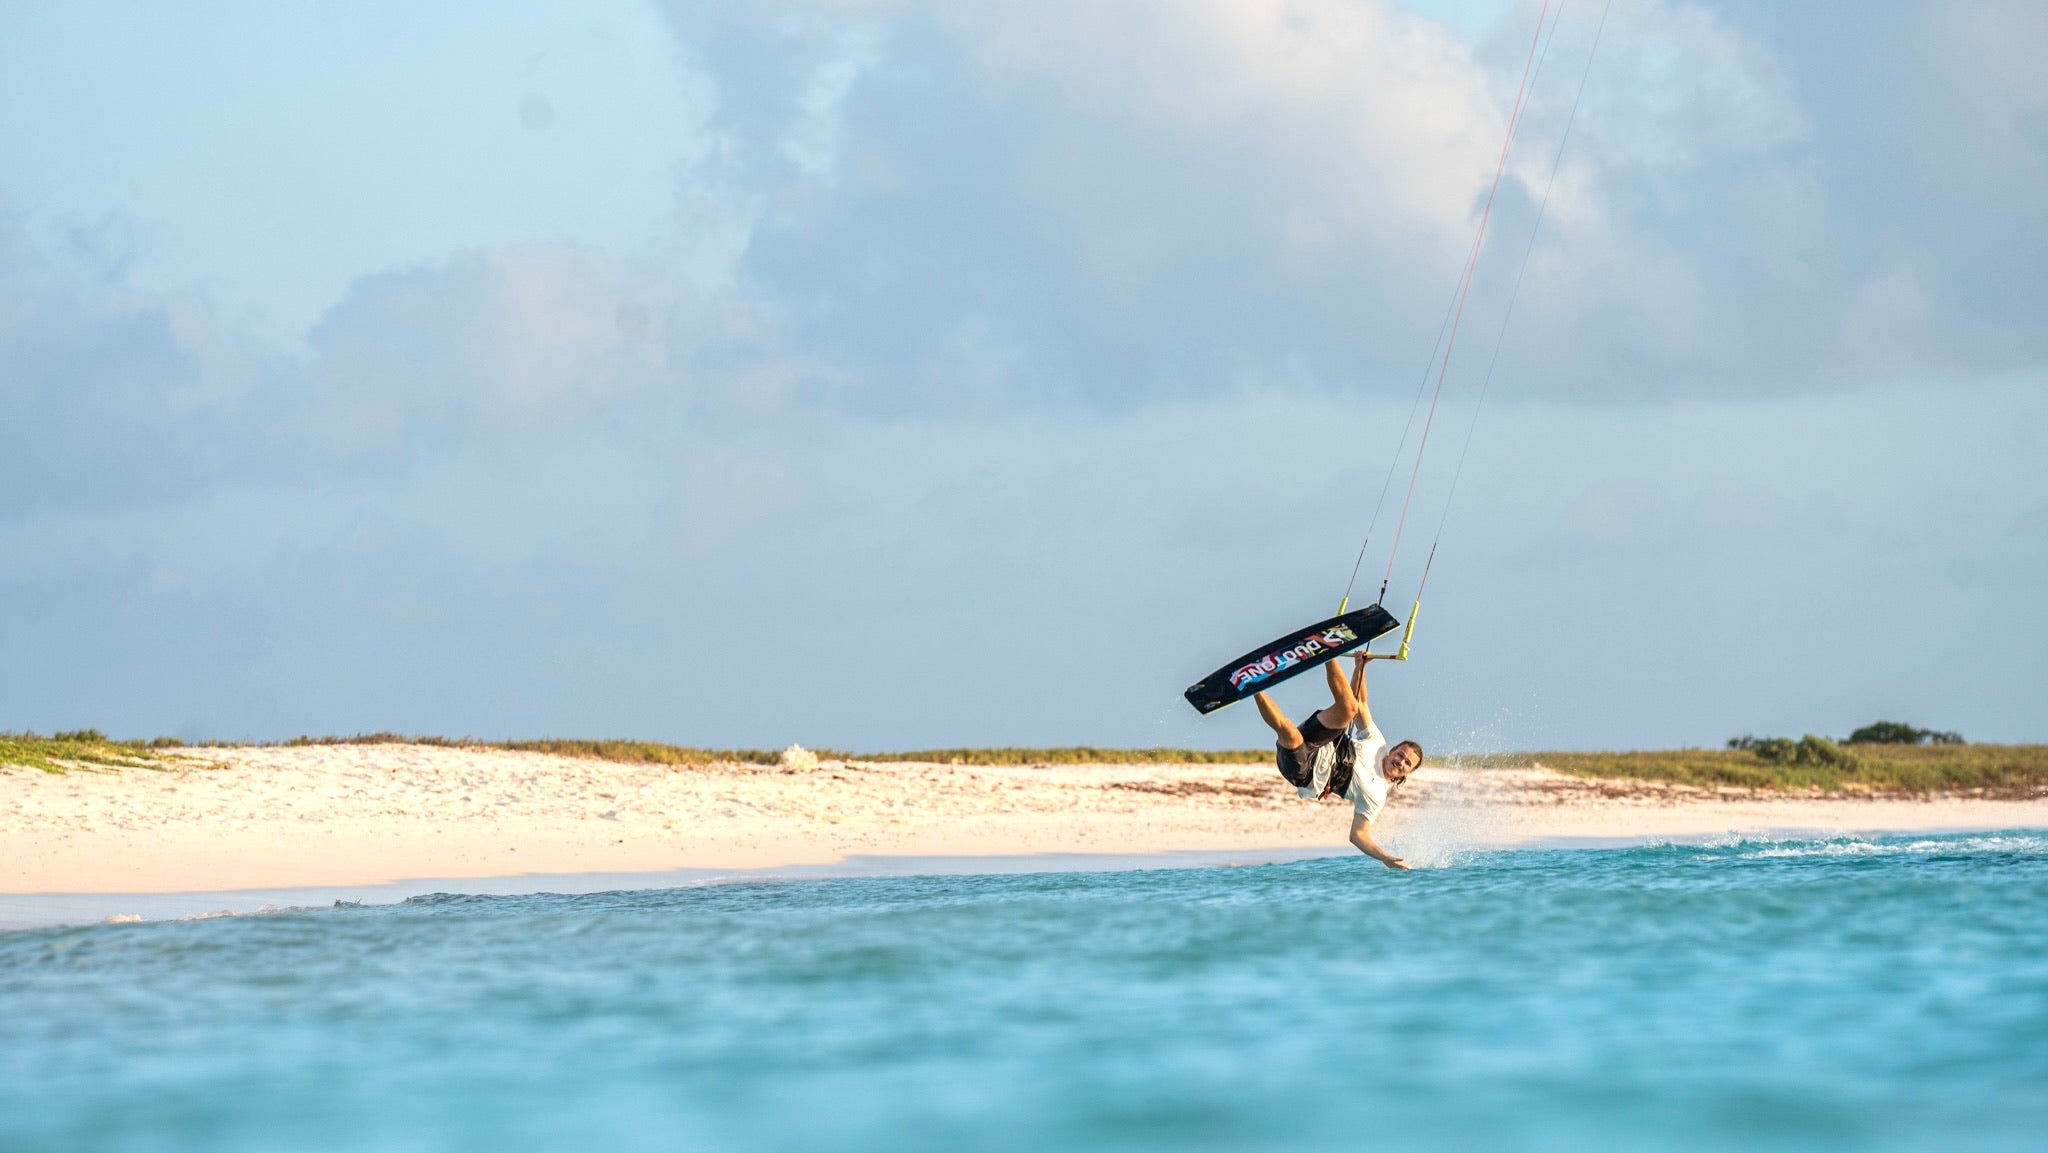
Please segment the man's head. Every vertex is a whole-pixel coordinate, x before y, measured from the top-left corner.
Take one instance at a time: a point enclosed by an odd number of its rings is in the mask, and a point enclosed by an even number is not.
[[[1404,740],[1390,748],[1382,759],[1381,765],[1383,773],[1390,782],[1398,783],[1408,777],[1422,763],[1423,751],[1419,744],[1411,740]]]

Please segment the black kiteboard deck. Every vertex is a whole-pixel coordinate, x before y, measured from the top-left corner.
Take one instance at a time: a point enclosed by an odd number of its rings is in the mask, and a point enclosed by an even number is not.
[[[1264,645],[1229,663],[1186,690],[1183,696],[1202,714],[1210,713],[1285,681],[1298,674],[1399,628],[1401,623],[1378,604],[1333,617]]]

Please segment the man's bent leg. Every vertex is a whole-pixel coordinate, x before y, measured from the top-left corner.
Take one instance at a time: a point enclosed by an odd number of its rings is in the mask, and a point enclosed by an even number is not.
[[[1281,775],[1291,784],[1299,788],[1311,788],[1313,780],[1316,751],[1307,746],[1307,738],[1279,709],[1265,693],[1259,692],[1254,698],[1262,718],[1277,735],[1276,763]]]
[[[1276,734],[1279,746],[1284,749],[1295,749],[1302,746],[1304,739],[1296,726],[1287,718],[1264,692],[1255,693],[1255,703],[1262,718]]]
[[[1348,679],[1335,659],[1325,663],[1326,678],[1333,700],[1333,705],[1316,713],[1316,720],[1331,731],[1341,731],[1360,713],[1357,701],[1352,692]]]

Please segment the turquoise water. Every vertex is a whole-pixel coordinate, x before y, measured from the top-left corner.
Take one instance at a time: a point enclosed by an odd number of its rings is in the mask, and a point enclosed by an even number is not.
[[[1358,856],[1245,868],[781,882],[576,896],[418,898],[402,905],[0,933],[0,1150],[1040,1149],[2039,1149],[2048,1144],[2048,834],[2007,835],[1482,853],[1441,868],[1396,875]]]

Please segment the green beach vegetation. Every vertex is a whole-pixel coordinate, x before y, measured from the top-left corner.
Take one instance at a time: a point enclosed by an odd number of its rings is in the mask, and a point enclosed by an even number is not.
[[[47,737],[32,733],[0,733],[0,765],[12,765],[60,774],[72,769],[161,768],[163,764],[152,755],[152,742],[112,741],[98,730],[87,729],[56,733]]]
[[[1798,739],[1737,737],[1721,749],[1516,753],[1458,758],[1460,766],[1479,768],[1541,767],[1578,777],[1659,782],[1699,787],[1835,793],[2041,795],[2048,792],[2048,745],[1966,745],[1954,734],[1881,721],[1840,742],[1810,734]],[[644,741],[583,739],[484,740],[380,733],[335,737],[297,737],[271,746],[411,744],[459,748],[523,751],[617,762],[690,768],[722,763],[775,765],[783,758],[782,750],[705,748]],[[1267,764],[1271,749],[1227,750],[1074,746],[1045,748],[960,748],[871,753],[811,750],[819,759],[881,763],[916,762],[989,766],[1104,764]],[[94,729],[53,734],[0,733],[0,764],[53,772],[164,767],[161,752],[185,746],[179,739],[113,740]]]
[[[777,751],[753,749],[713,749],[643,741],[604,739],[542,739],[497,741],[429,736],[411,736],[385,732],[342,737],[319,737],[301,736],[275,743],[284,747],[339,745],[410,744],[457,748],[486,749],[532,752],[634,764],[655,764],[689,767],[723,763],[774,764],[781,756]]]
[[[1241,764],[1262,763],[1272,759],[1271,750],[1202,750],[1163,747],[1121,748],[1077,746],[1044,748],[962,748],[867,754],[818,753],[822,757],[851,759],[867,762],[920,762],[967,765],[1008,766],[1092,764]]]
[[[1781,739],[1790,751],[1777,744],[1760,751],[1754,748],[1613,752],[1556,752],[1488,757],[1486,763],[1495,767],[1539,766],[1580,777],[1664,782],[1708,788],[1732,787],[1763,790],[1909,794],[1975,792],[2004,796],[2048,794],[2048,745],[1959,745],[1837,744],[1824,738]]]
[[[164,768],[161,751],[190,747],[283,747],[404,744],[444,747],[527,751],[627,763],[659,764],[686,767],[725,763],[775,764],[781,754],[775,751],[707,749],[641,741],[558,739],[498,741],[407,735],[388,732],[326,737],[298,736],[281,742],[188,742],[171,736],[140,740],[115,740],[93,729],[44,735],[0,732],[0,766],[19,766],[60,774],[74,768]]]
[[[1853,731],[1845,740],[1852,744],[1919,744],[1958,745],[1966,743],[1960,733],[1917,728],[1909,724],[1891,721],[1878,721]],[[1732,748],[1737,741],[1731,741]]]
[[[0,765],[17,765],[61,773],[68,765],[158,765],[154,751],[187,747],[290,747],[403,744],[451,748],[524,751],[625,763],[693,767],[720,764],[779,764],[784,752],[766,749],[718,749],[634,740],[553,738],[501,741],[381,732],[343,736],[298,736],[282,741],[188,743],[177,738],[162,737],[133,741],[112,741],[94,730],[45,737],[32,733],[0,733]],[[824,749],[808,750],[820,759],[877,763],[926,763],[1017,766],[1062,764],[1261,763],[1272,755],[1264,750],[1201,750],[1166,748],[1114,748],[1080,746],[1052,748],[964,748],[868,753]]]
[[[287,746],[398,743],[537,752],[620,762],[696,766],[716,763],[775,764],[782,760],[782,750],[746,749],[716,749],[627,740],[545,739],[501,741],[404,736],[388,732],[348,737],[298,737],[282,743]],[[917,762],[971,765],[1214,763],[1259,763],[1271,755],[1264,751],[1224,751],[1165,748],[1107,748],[1082,746],[1053,748],[965,748],[869,753],[824,749],[808,750],[820,759],[877,763]]]

